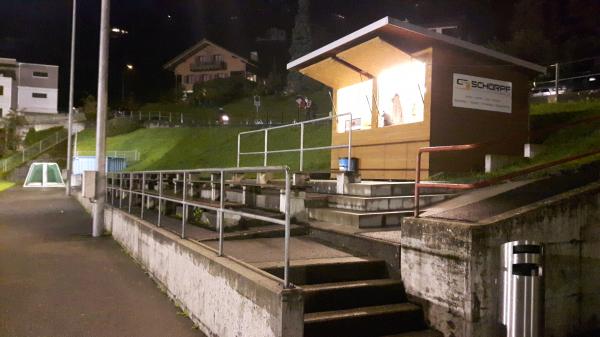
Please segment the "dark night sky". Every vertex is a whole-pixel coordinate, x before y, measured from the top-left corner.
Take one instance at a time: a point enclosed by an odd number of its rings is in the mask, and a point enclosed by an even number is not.
[[[129,30],[127,37],[111,39],[110,98],[112,102],[119,100],[124,66],[128,63],[135,64],[135,71],[127,76],[127,85],[140,101],[156,101],[172,84],[172,77],[162,69],[162,64],[199,40],[205,37],[239,52],[246,52],[254,48],[254,40],[270,27],[277,27],[291,32],[298,0],[112,0],[111,25]],[[514,1],[460,0],[453,1],[437,0],[420,1],[414,0],[312,0],[311,5],[315,48],[384,16],[388,15],[401,19],[407,18],[412,22],[436,22],[460,17],[469,24],[469,39],[480,44],[494,37],[505,38],[508,33],[508,25]],[[60,94],[59,107],[64,111],[67,101],[71,5],[71,0],[0,0],[0,57],[12,57],[24,62],[55,64],[60,66]],[[100,0],[79,0],[76,75],[76,101],[88,93],[96,95]],[[335,15],[340,13],[345,19]]]

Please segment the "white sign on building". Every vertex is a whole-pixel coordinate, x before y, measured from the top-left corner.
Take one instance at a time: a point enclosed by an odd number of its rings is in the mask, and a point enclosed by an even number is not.
[[[512,83],[505,81],[454,73],[453,76],[453,106],[457,107],[500,112],[508,113],[512,113]]]

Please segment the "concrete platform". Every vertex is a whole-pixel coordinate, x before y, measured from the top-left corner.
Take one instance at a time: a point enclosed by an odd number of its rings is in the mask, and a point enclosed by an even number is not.
[[[40,190],[16,188],[0,193],[0,336],[138,336],[142,337],[185,336],[204,336],[193,324],[168,298],[132,259],[124,253],[119,245],[111,237],[91,238],[91,218],[75,200],[65,197],[63,189]]]
[[[226,255],[234,257],[248,263],[264,266],[267,263],[280,263],[283,261],[284,249],[284,240],[281,238],[262,238],[260,239],[254,239],[231,241],[224,241],[224,251]],[[345,257],[354,257],[350,254],[327,246],[305,237],[294,237],[290,239],[290,259],[293,261],[303,261],[315,259],[327,259]],[[206,242],[207,245],[216,248],[218,244],[217,242]]]

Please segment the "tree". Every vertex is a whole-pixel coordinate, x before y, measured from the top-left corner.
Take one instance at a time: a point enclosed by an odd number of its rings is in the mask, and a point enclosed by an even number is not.
[[[281,70],[277,63],[274,62],[271,71],[270,71],[266,80],[266,93],[269,94],[281,93],[285,86],[284,74]]]
[[[93,123],[96,121],[97,107],[97,102],[96,97],[92,95],[88,95],[83,99],[82,106],[83,112],[85,116],[88,123]]]
[[[18,148],[21,143],[21,138],[18,133],[18,128],[26,124],[25,118],[13,112],[10,112],[4,119],[2,125],[1,133],[1,137],[3,145],[0,150],[0,155],[4,156],[18,149]]]
[[[545,64],[551,63],[556,57],[556,49],[550,39],[548,39],[544,33],[544,2],[540,0],[520,0],[515,5],[510,27],[511,36],[509,40],[505,41],[493,40],[489,45],[491,48],[499,50],[529,61]]]
[[[291,45],[289,51],[293,60],[306,54],[311,51],[312,45],[309,8],[310,2],[309,0],[298,0],[298,10],[295,19],[295,25],[293,29]],[[291,71],[288,73],[287,86],[290,91],[295,92],[305,89],[307,85],[308,79],[297,71]]]

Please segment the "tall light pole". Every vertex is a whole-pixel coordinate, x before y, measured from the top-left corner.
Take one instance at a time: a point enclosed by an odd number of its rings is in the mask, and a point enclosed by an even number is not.
[[[128,70],[129,71],[133,71],[134,67],[132,64],[126,64],[126,65],[123,70],[122,75],[122,84],[121,103],[123,104],[125,100],[125,83]]]
[[[71,192],[72,157],[72,119],[74,95],[74,78],[75,56],[76,32],[76,16],[77,0],[73,0],[72,17],[71,47],[70,64],[70,82],[69,93],[68,114],[68,118],[67,159],[67,164],[66,195],[69,196]]]
[[[106,151],[105,126],[107,115],[107,103],[108,97],[107,93],[108,85],[109,42],[110,32],[110,0],[102,0],[101,5],[101,18],[100,35],[99,58],[99,66],[97,104],[96,141],[97,176],[96,177],[96,203],[94,208],[93,227],[92,233],[93,237],[101,236],[104,228],[104,208],[106,193]]]

